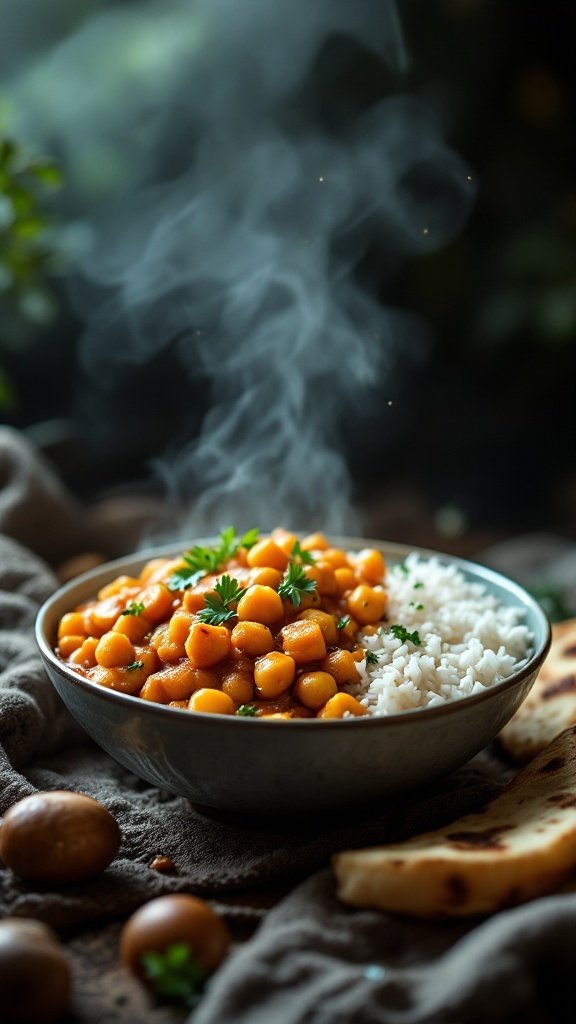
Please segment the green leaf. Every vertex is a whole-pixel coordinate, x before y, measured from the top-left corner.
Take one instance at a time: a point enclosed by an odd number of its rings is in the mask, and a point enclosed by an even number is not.
[[[258,711],[257,707],[251,704],[241,704],[236,711],[236,715],[244,717],[255,717],[258,715]]]
[[[373,652],[369,650],[365,650],[365,659],[367,665],[373,665],[378,663],[379,659],[377,655]]]
[[[240,540],[239,546],[248,549],[248,550],[256,544],[260,536],[260,528],[253,528],[244,534]]]
[[[406,577],[409,575],[409,570],[403,561],[402,563],[396,563],[391,567],[392,571],[396,572]]]
[[[44,186],[51,189],[57,189],[62,187],[63,181],[63,177],[60,168],[54,163],[46,161],[34,161],[25,168],[25,173],[31,175],[35,178]]]
[[[214,625],[221,625],[236,615],[236,604],[246,592],[246,588],[240,588],[237,580],[225,574],[214,586],[215,595],[208,593],[205,598],[206,607],[198,613],[198,618],[203,622]]]
[[[290,601],[297,608],[301,603],[302,595],[313,593],[316,589],[317,585],[315,581],[307,577],[302,566],[294,562],[290,562],[284,573],[282,580],[278,588],[278,592],[281,597]]]
[[[389,627],[388,632],[391,632],[395,638],[399,640],[403,643],[410,642],[416,646],[420,646],[421,642],[419,635],[417,631],[410,633],[404,626],[395,624]]]
[[[421,582],[417,582],[413,584],[413,589],[422,589],[424,586],[425,585]]]
[[[149,951],[142,954],[140,959],[146,978],[150,983],[156,995],[162,999],[181,1002],[190,1007],[195,1006],[200,996],[207,972],[186,943],[178,943],[170,946],[163,952]]]
[[[312,553],[301,548],[300,540],[296,539],[292,548],[290,556],[292,560],[300,560],[300,562],[310,565],[315,565],[316,560]]]
[[[187,567],[182,567],[174,572],[167,582],[167,587],[170,591],[185,590],[192,586],[207,574],[204,570],[195,571],[191,568]]]
[[[144,667],[144,662],[140,660],[137,660],[124,667],[125,671],[131,672],[140,669]]]
[[[139,616],[143,614],[145,610],[145,605],[141,602],[130,601],[125,610],[121,612],[121,616]]]
[[[251,529],[240,538],[237,537],[235,528],[232,526],[224,528],[219,535],[219,543],[213,547],[196,545],[182,555],[185,565],[174,573],[167,584],[168,588],[173,591],[187,588],[194,585],[203,576],[215,573],[236,554],[240,547],[250,548],[256,543],[260,532],[258,528]]]
[[[335,627],[339,630],[343,629],[350,623],[351,619],[349,614],[343,616],[338,620]]]
[[[5,168],[9,168],[13,162],[17,154],[18,150],[15,142],[11,139],[7,138],[0,140],[0,167]]]

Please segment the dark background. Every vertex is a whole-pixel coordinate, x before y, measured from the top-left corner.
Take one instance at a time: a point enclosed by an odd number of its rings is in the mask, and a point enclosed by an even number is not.
[[[355,481],[356,501],[365,511],[368,528],[393,539],[434,542],[441,535],[445,547],[476,548],[482,541],[527,531],[547,530],[573,537],[576,533],[576,460],[574,454],[574,383],[576,367],[576,189],[574,167],[576,5],[570,0],[487,2],[483,0],[414,0],[399,5],[413,66],[400,87],[359,50],[340,48],[340,60],[320,62],[310,101],[311,116],[330,116],[326,86],[365,105],[395,86],[429,95],[445,110],[448,140],[469,164],[479,191],[471,217],[458,239],[433,255],[423,251],[389,272],[376,244],[357,274],[380,275],[382,301],[415,312],[430,325],[431,343],[425,363],[407,367],[398,379],[393,412],[384,401],[361,422],[347,427],[340,437]],[[10,289],[3,291],[0,348],[2,415],[4,423],[22,429],[43,446],[72,490],[86,500],[120,490],[155,491],[148,463],[168,445],[195,434],[206,406],[201,379],[158,410],[153,398],[158,389],[170,389],[178,360],[170,349],[104,393],[82,375],[76,356],[81,325],[70,305],[65,279],[46,270],[43,281],[54,300],[54,314],[45,325],[29,320]],[[11,36],[3,35],[2,67],[8,75],[40,45],[64,35],[83,17],[113,3],[56,4],[24,22],[13,21]],[[47,200],[42,209],[58,220],[58,200]],[[114,420],[108,433],[98,426]]]

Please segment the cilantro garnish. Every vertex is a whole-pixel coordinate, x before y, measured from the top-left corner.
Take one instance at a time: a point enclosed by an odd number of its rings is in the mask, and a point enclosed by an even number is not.
[[[244,717],[256,717],[258,714],[258,710],[256,706],[251,704],[241,704],[236,711],[236,715]]]
[[[124,665],[125,671],[135,671],[144,667],[144,662],[140,660],[135,660],[135,661],[125,666]]]
[[[242,547],[248,549],[254,546],[257,542],[260,536],[260,532],[259,528],[253,528],[245,533],[241,538],[238,547]]]
[[[219,536],[219,542],[215,547],[195,546],[183,554],[182,558],[185,565],[174,572],[167,584],[169,590],[187,589],[204,576],[218,571],[220,567],[233,557],[241,547],[250,548],[257,542],[260,532],[258,528],[253,528],[240,537],[237,536],[235,528],[231,526],[222,530]]]
[[[145,605],[141,602],[130,601],[127,606],[125,610],[121,612],[121,616],[125,616],[129,615],[134,616],[139,616],[143,614],[145,610]]]
[[[236,608],[234,607],[246,592],[246,588],[240,588],[236,579],[224,574],[214,587],[215,594],[207,594],[205,598],[206,607],[198,613],[198,617],[202,622],[214,625],[221,625],[236,615]]]
[[[421,642],[419,635],[417,631],[410,633],[404,626],[395,624],[389,627],[388,632],[392,633],[394,637],[404,643],[409,641],[416,646],[420,646]]]
[[[191,1008],[197,1004],[206,975],[205,969],[193,955],[187,943],[178,943],[168,947],[164,952],[150,951],[143,953],[140,958],[147,979],[151,984],[157,996],[166,999],[182,1002]]]
[[[392,570],[396,572],[401,574],[406,577],[409,575],[409,569],[403,561],[402,563],[397,563],[392,566]]]
[[[421,603],[415,603],[414,601],[410,601],[412,602],[409,602],[409,607],[413,608],[413,609],[418,611],[424,609],[424,605]]]
[[[296,539],[291,551],[290,557],[292,561],[300,560],[300,562],[310,565],[315,565],[316,560],[310,551],[302,549],[300,541]]]
[[[281,597],[291,601],[296,608],[300,605],[303,594],[311,594],[317,587],[316,581],[307,577],[302,566],[294,562],[290,562],[284,573],[282,580],[278,588],[278,593]]]
[[[425,585],[421,582],[417,582],[413,584],[413,589],[422,589],[424,586]]]
[[[347,627],[351,620],[351,616],[347,614],[338,619],[336,623],[336,627],[339,631]]]
[[[365,655],[366,665],[372,665],[377,664],[379,660],[377,655],[373,652],[369,650],[365,650]]]

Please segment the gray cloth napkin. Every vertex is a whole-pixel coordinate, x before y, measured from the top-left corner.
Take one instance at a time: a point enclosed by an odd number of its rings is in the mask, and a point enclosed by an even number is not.
[[[192,1022],[199,1024],[387,1024],[570,1024],[574,1020],[573,979],[576,962],[576,895],[548,897],[495,916],[473,927],[465,923],[428,924],[389,914],[349,910],[336,901],[331,873],[325,870],[304,883],[271,912],[251,941],[232,956],[209,988]]]
[[[329,855],[340,849],[395,840],[443,824],[476,807],[505,784],[510,773],[494,754],[484,752],[455,774],[427,789],[346,814],[270,820],[204,812],[132,775],[87,739],[63,706],[45,674],[32,634],[37,607],[58,585],[50,567],[36,552],[53,564],[90,544],[82,510],[68,497],[47,468],[15,432],[0,430],[0,535],[0,565],[0,815],[16,800],[36,790],[69,789],[97,797],[116,817],[123,833],[120,855],[100,878],[84,885],[57,889],[20,882],[6,869],[0,871],[0,913],[38,917],[62,931],[92,928],[91,944],[108,943],[106,922],[119,921],[144,901],[165,892],[188,891],[210,898],[233,922],[257,921],[271,902],[328,863]],[[513,1021],[525,1011],[525,996],[534,960],[535,936],[540,936],[543,962],[573,963],[574,942],[559,958],[560,939],[576,926],[574,901],[538,901],[525,910],[501,915],[460,941],[463,927],[420,925],[381,915],[350,912],[336,904],[330,873],[322,873],[286,898],[270,915],[262,929],[217,973],[195,1018],[200,1022],[317,1021],[463,1021],[481,1019],[470,1015],[486,982],[487,956],[483,928],[503,929],[491,970],[506,962],[508,1015],[496,1019]],[[98,1014],[80,1013],[78,1020],[131,1020],[98,1003]],[[158,853],[172,858],[175,870],[161,875],[149,865]],[[432,997],[435,957],[443,973]],[[442,984],[449,1002],[441,1001]]]

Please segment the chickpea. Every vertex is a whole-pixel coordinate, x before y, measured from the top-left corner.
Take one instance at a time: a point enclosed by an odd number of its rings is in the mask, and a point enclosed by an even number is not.
[[[355,716],[360,716],[368,714],[367,709],[357,700],[352,696],[344,692],[339,692],[328,700],[324,707],[319,711],[317,717],[322,718],[343,718],[347,712]]]
[[[355,660],[351,652],[343,649],[339,649],[334,651],[329,652],[325,659],[321,663],[320,668],[331,675],[339,686],[355,681],[359,678]]]
[[[195,622],[191,628],[185,646],[186,652],[194,668],[209,668],[216,664],[228,655],[230,648],[230,634],[225,626],[215,626],[200,622]]]
[[[237,614],[240,620],[257,622],[270,626],[282,619],[284,609],[278,592],[267,586],[255,585],[248,588],[238,603]]]
[[[251,568],[258,567],[271,567],[283,572],[287,565],[289,560],[289,556],[282,548],[277,545],[273,539],[269,538],[258,542],[247,552],[247,563]]]
[[[362,625],[374,623],[382,619],[385,613],[388,601],[386,592],[382,589],[360,584],[352,592],[347,599],[348,610],[355,620]]]
[[[337,692],[337,686],[333,676],[323,671],[316,671],[301,674],[294,687],[294,693],[298,700],[306,707],[313,710],[317,710],[323,707]]]
[[[270,652],[274,647],[274,640],[270,629],[261,622],[241,621],[232,629],[231,641],[234,648],[252,657],[256,657]]]
[[[79,612],[71,612],[64,615],[59,623],[58,632],[58,638],[73,635],[86,635],[85,630],[85,623],[84,616]]]
[[[288,690],[294,680],[295,672],[295,662],[293,658],[280,652],[273,651],[257,660],[254,670],[254,679],[259,696],[265,699],[273,699]]]
[[[98,664],[104,667],[111,668],[121,666],[125,666],[135,661],[135,650],[134,646],[128,637],[118,632],[111,631],[104,634],[100,639],[95,650],[95,657]]]
[[[315,622],[300,619],[300,620],[287,625],[281,630],[282,645],[285,654],[290,656],[296,663],[300,664],[321,659],[326,656],[326,644],[320,626]]]
[[[366,548],[356,554],[355,559],[355,563],[357,572],[368,584],[375,585],[381,583],[385,575],[386,567],[384,559],[380,551]]]
[[[334,617],[326,612],[315,609],[307,609],[299,614],[298,620],[316,622],[322,633],[326,645],[335,644],[337,641],[337,632],[336,623]]]
[[[282,571],[271,567],[264,566],[252,569],[250,573],[250,584],[267,586],[277,590],[282,580]]]
[[[235,703],[229,695],[220,690],[203,688],[193,693],[189,701],[188,706],[191,711],[215,714],[235,714],[236,708]]]
[[[222,682],[222,691],[230,697],[236,705],[246,704],[250,702],[254,695],[254,684],[253,675],[247,673],[242,671],[233,671],[224,676]]]

